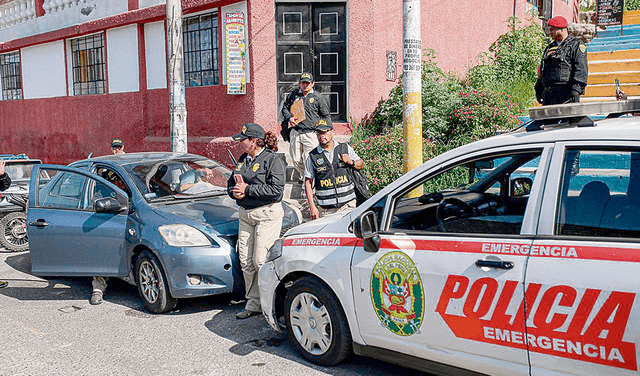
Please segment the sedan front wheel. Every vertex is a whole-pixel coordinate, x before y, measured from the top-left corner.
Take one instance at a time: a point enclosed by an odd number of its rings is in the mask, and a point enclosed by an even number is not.
[[[171,296],[165,276],[158,260],[150,251],[143,251],[138,258],[136,265],[136,281],[139,292],[144,301],[145,307],[150,311],[154,313],[163,313],[172,310],[177,305],[177,300]]]

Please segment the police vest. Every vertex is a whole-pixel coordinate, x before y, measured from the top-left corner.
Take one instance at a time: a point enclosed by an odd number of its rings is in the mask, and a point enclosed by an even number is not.
[[[547,87],[557,85],[569,84],[571,78],[572,66],[572,60],[573,50],[577,49],[580,41],[573,37],[569,37],[558,47],[557,45],[547,47],[544,52],[541,71],[541,76],[543,84]]]
[[[339,207],[355,199],[354,185],[348,172],[349,167],[341,160],[338,154],[339,144],[335,144],[333,152],[333,163],[328,162],[323,152],[319,152],[317,148],[310,151],[310,156],[315,175],[316,200],[319,205],[324,208],[332,208]]]

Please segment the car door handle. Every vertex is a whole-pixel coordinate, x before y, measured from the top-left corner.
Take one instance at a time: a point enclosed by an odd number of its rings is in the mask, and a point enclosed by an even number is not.
[[[43,220],[39,220],[35,222],[31,222],[30,221],[29,226],[33,226],[39,228],[43,228],[50,225],[50,224]]]
[[[481,260],[477,260],[475,264],[476,264],[477,267],[486,267],[504,269],[511,269],[514,267],[514,263],[509,261],[501,261]]]

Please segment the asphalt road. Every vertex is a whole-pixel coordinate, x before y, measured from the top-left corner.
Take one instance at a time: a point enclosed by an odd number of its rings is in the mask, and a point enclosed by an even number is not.
[[[30,257],[28,252],[7,253],[0,247],[0,279],[9,281],[9,286],[0,290],[0,342],[3,346],[0,358],[0,375],[253,375],[423,375],[418,372],[371,359],[354,356],[338,366],[330,368],[318,367],[301,359],[289,344],[285,335],[272,330],[260,315],[241,321],[235,319],[235,314],[242,309],[242,303],[232,301],[230,296],[200,298],[181,301],[175,311],[162,315],[152,315],[145,310],[136,288],[120,280],[111,279],[103,305],[91,306],[88,301],[91,288],[90,278],[40,278],[30,274]]]

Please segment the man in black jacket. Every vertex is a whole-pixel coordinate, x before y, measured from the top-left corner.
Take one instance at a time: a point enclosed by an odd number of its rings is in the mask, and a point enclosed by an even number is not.
[[[588,70],[586,48],[585,44],[575,37],[568,35],[568,22],[563,16],[555,16],[548,21],[549,35],[554,41],[544,50],[538,79],[535,86],[537,100],[544,105],[548,105],[568,103],[576,103],[580,101],[580,95],[584,94],[587,83]]]
[[[4,190],[8,189],[11,183],[11,180],[9,176],[5,171],[5,162],[4,160],[0,160],[0,191],[4,191]],[[0,288],[3,288],[7,286],[9,282],[0,280]]]
[[[282,112],[284,119],[283,126],[287,125],[290,129],[289,137],[290,149],[290,155],[293,162],[293,166],[299,173],[302,178],[305,168],[305,162],[310,151],[317,147],[318,143],[315,133],[316,123],[319,119],[330,120],[330,111],[328,106],[322,95],[314,90],[315,82],[311,73],[306,72],[301,74],[299,81],[299,87],[290,93],[283,105]],[[292,112],[292,106],[298,101],[302,102],[304,114],[297,115]]]

